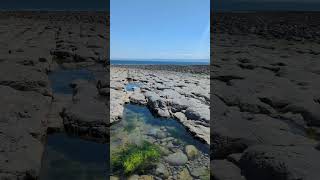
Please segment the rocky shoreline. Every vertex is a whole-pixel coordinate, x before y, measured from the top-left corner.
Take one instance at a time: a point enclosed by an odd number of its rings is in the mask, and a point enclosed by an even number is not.
[[[131,64],[133,65],[112,65],[112,67],[116,67],[132,69],[136,69],[151,70],[157,70],[168,71],[172,71],[186,73],[202,74],[206,74],[209,75],[210,71],[210,66],[208,65],[135,65]]]
[[[196,137],[210,145],[210,92],[209,75],[177,72],[142,68],[130,68],[119,66],[111,67],[111,88],[110,92],[111,98],[111,123],[121,120],[123,109],[123,105],[128,102],[134,103],[142,105],[147,105],[150,110],[157,116],[167,118],[172,117],[177,119]],[[125,86],[129,83],[139,84],[140,87],[131,92],[125,91]]]
[[[289,180],[293,179],[314,180],[320,176],[318,169],[320,160],[319,139],[320,105],[318,101],[320,87],[319,62],[320,48],[318,31],[320,14],[316,12],[310,13],[290,13],[280,12],[258,13],[221,13],[213,14],[211,21],[212,34],[211,47],[213,66],[211,70],[211,82],[213,89],[211,98],[212,106],[211,141],[212,151],[211,172],[214,179],[242,179],[253,180],[258,179],[263,180],[276,179]]]
[[[107,140],[107,130],[109,113],[106,98],[97,99],[100,94],[101,88],[97,88],[96,83],[108,78],[108,73],[101,63],[107,60],[108,54],[106,41],[108,41],[106,33],[108,29],[109,20],[103,13],[71,12],[0,12],[0,19],[1,32],[0,37],[0,66],[1,70],[0,85],[0,90],[2,94],[0,98],[1,107],[0,130],[0,179],[38,179],[40,174],[42,157],[44,150],[48,133],[59,131],[72,131],[76,129],[76,132],[84,136],[103,138]],[[70,95],[58,94],[53,91],[49,76],[61,68],[89,67],[95,75],[97,82],[74,81],[72,85],[74,93]],[[94,112],[87,108],[88,103],[94,108]],[[96,117],[98,110],[101,116]]]
[[[128,65],[111,65],[110,91],[111,101],[111,130],[114,125],[117,129],[111,131],[111,143],[121,141],[122,143],[129,142],[137,143],[142,136],[144,140],[160,147],[164,154],[154,169],[145,175],[130,175],[127,179],[209,179],[209,166],[210,122],[210,81],[208,72],[202,71],[204,69],[208,70],[209,66],[172,66],[169,68],[165,65],[146,65],[142,66]],[[153,121],[169,121],[173,119],[182,125],[182,128],[188,130],[187,134],[191,134],[190,138],[194,138],[203,143],[207,150],[206,152],[202,152],[192,145],[186,145],[178,143],[182,140],[175,138],[168,132],[170,128],[163,126],[159,129],[156,127],[144,127],[143,123],[139,120],[134,132],[127,132],[117,126],[123,121],[124,115],[124,106],[128,103],[148,108],[152,113],[154,117],[164,118],[162,120],[158,119]],[[110,178],[114,180],[119,179],[118,175],[112,175]],[[111,150],[116,150],[120,148],[111,146]],[[191,157],[193,153],[197,153],[196,157]]]

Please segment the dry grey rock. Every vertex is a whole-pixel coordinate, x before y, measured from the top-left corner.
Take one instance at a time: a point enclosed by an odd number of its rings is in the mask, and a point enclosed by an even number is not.
[[[243,172],[249,180],[258,178],[263,180],[266,179],[286,179],[284,180],[303,179],[310,180],[316,179],[320,176],[318,170],[320,159],[320,152],[316,150],[312,147],[298,146],[271,146],[262,145],[258,146],[254,146],[247,149],[244,153],[240,161],[240,166]]]
[[[239,168],[230,162],[225,160],[214,160],[212,161],[211,162],[211,172],[213,179],[218,180],[245,180],[245,178],[241,175],[241,171],[240,168]]]
[[[170,117],[169,111],[167,107],[166,101],[157,94],[153,92],[149,91],[144,94],[148,101],[148,105],[151,109],[151,110],[155,112],[156,114],[157,115],[161,117]]]
[[[9,86],[17,90],[24,91],[35,91],[45,95],[50,95],[50,88],[47,76],[44,72],[40,72],[36,69],[37,68],[18,65],[10,62],[3,62],[2,64],[1,62],[0,81],[0,85]]]
[[[179,172],[178,177],[177,179],[180,180],[192,180],[193,178],[190,174],[188,169],[186,168],[183,169],[183,170]]]
[[[140,92],[135,91],[130,95],[129,99],[131,100],[129,101],[135,104],[144,105],[148,104],[147,103],[147,102],[144,95]]]
[[[1,98],[0,96],[1,109],[0,112],[1,116],[0,121],[0,148],[1,152],[0,159],[0,166],[1,172],[6,172],[8,176],[16,178],[18,177],[23,178],[27,176],[26,172],[34,171],[33,178],[36,178],[40,170],[41,164],[42,153],[44,149],[42,139],[45,136],[46,130],[45,124],[46,116],[51,99],[35,92],[30,92],[18,91],[7,86],[0,85]]]
[[[79,80],[72,83],[73,88],[74,86],[73,104],[70,105],[70,107],[66,107],[61,113],[63,119],[63,123],[65,128],[67,132],[75,133],[80,136],[88,136],[93,138],[97,138],[98,141],[106,142],[108,137],[108,133],[107,128],[109,125],[107,118],[108,113],[104,102],[97,100],[98,94],[98,90],[95,85],[83,80]]]

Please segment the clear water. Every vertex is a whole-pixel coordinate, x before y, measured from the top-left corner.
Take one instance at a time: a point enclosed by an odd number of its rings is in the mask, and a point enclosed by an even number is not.
[[[190,144],[196,146],[197,148],[205,153],[209,153],[209,146],[203,143],[199,140],[193,137],[186,129],[183,125],[176,120],[171,118],[163,118],[155,117],[146,106],[142,106],[133,104],[126,104],[124,107],[124,112],[123,119],[118,125],[112,127],[111,131],[116,129],[120,126],[125,127],[126,129],[134,123],[135,127],[132,128],[138,128],[142,125],[148,128],[149,133],[154,129],[165,128],[172,138],[173,137],[179,140],[184,145],[188,145]]]
[[[51,83],[52,88],[53,92],[57,93],[66,94],[72,94],[73,92],[73,90],[71,86],[70,85],[74,80],[81,79],[85,80],[92,81],[95,79],[94,76],[94,74],[90,71],[86,69],[59,69],[49,74],[48,76]]]
[[[54,134],[48,135],[47,144],[43,158],[42,167],[40,176],[40,180],[104,180],[108,177],[109,161],[109,151],[108,144],[102,144],[94,142],[84,140],[74,137],[69,136],[63,133]]]
[[[53,134],[48,134],[47,138],[47,142],[43,156],[42,165],[40,175],[40,180],[105,180],[109,175],[109,145],[105,143],[99,143],[82,139],[76,136],[71,136],[65,133],[55,133]],[[85,69],[58,69],[48,75],[54,93],[67,94],[73,95],[73,90],[70,85],[73,81],[78,79],[91,81],[95,80],[95,76],[92,71]]]
[[[132,82],[129,83],[125,86],[125,90],[128,91],[134,91],[135,88],[139,88],[140,86],[140,84]]]
[[[184,126],[174,119],[168,118],[159,118],[154,116],[146,106],[143,106],[131,104],[125,104],[124,109],[123,120],[116,124],[111,127],[110,138],[110,146],[111,152],[118,149],[122,145],[127,143],[132,144],[138,144],[146,140],[150,142],[150,138],[157,140],[164,139],[155,137],[156,132],[162,131],[167,134],[165,138],[173,138],[175,143],[176,149],[184,150],[185,145],[193,145],[204,154],[209,157],[209,145],[203,143],[197,139],[196,139],[186,130]],[[204,164],[209,164],[209,162],[203,162],[202,166],[207,166]],[[165,146],[167,145],[158,144],[161,146]]]

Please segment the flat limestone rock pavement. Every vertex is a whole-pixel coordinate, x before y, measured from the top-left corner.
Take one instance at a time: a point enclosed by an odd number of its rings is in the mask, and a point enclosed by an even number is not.
[[[98,99],[99,97],[98,89],[96,88],[95,84],[83,80],[79,80],[71,84],[75,87],[74,88],[73,103],[68,106],[61,112],[61,116],[63,119],[63,123],[66,130],[75,133],[75,132],[80,135],[84,135],[89,136],[93,138],[100,138],[104,140],[102,141],[107,141],[108,133],[107,128],[109,124],[107,116],[109,114],[107,111],[106,105],[104,101]]]
[[[26,92],[18,91],[7,86],[0,86],[1,97],[0,98],[1,107],[0,134],[0,148],[1,152],[0,159],[0,170],[1,168],[0,177],[25,177],[27,172],[38,174],[41,166],[41,160],[43,149],[42,138],[46,132],[45,123],[45,117],[48,112],[48,108],[50,104],[51,99],[35,92]]]
[[[210,143],[210,82],[208,73],[196,73],[184,72],[182,67],[176,66],[177,71],[168,71],[163,69],[162,66],[155,67],[151,66],[143,66],[139,68],[135,66],[111,66],[111,117],[111,121],[116,121],[122,118],[123,105],[128,102],[144,105],[147,105],[151,112],[156,116],[168,118],[172,117],[177,119],[196,137],[208,144]],[[129,83],[134,83],[139,84],[139,88],[133,91],[125,91],[125,85]],[[156,68],[150,71],[149,68]],[[198,67],[193,67],[196,71]]]
[[[84,67],[106,61],[108,56],[107,46],[108,38],[107,34],[108,15],[104,13],[86,12],[68,12],[4,11],[0,13],[0,24],[1,28],[0,39],[0,91],[1,95],[0,100],[0,142],[0,179],[38,179],[41,166],[42,155],[46,141],[47,131],[58,130],[63,129],[63,121],[59,114],[63,108],[70,106],[71,98],[53,93],[49,79],[48,74],[61,66],[75,68]],[[103,106],[98,103],[92,103],[93,108],[99,108],[103,112],[108,111],[105,102],[101,101]],[[56,53],[63,49],[65,57],[61,57]],[[107,119],[108,113],[103,117]],[[75,111],[80,108],[74,107]],[[74,111],[77,116],[79,112]]]
[[[317,179],[320,175],[318,168],[318,159],[320,152],[315,149],[319,137],[316,132],[319,127],[319,113],[320,105],[318,101],[320,87],[319,64],[319,37],[315,35],[318,31],[313,28],[319,26],[319,13],[298,13],[279,12],[262,13],[256,12],[254,13],[216,13],[211,20],[211,24],[214,40],[211,45],[211,59],[214,63],[211,69],[211,82],[213,89],[211,101],[214,108],[211,112],[212,117],[211,124],[212,152],[211,156],[215,159],[223,160],[228,159],[238,167],[245,178],[249,180],[262,179],[285,179]]]
[[[9,86],[17,90],[28,91],[36,91],[40,93],[45,95],[49,95],[51,94],[50,90],[49,81],[47,77],[46,72],[42,72],[37,68],[18,64],[11,62],[7,61],[1,63],[0,80],[0,85],[2,85]]]
[[[247,178],[248,179],[256,179],[258,178],[262,180],[273,179],[299,179],[314,180],[319,178],[319,171],[318,173],[320,162],[320,153],[313,146],[309,147],[301,146],[268,146],[260,145],[248,148],[244,153],[240,161],[240,166]]]
[[[110,122],[111,124],[121,120],[123,112],[124,107],[123,107],[125,103],[129,101],[129,97],[127,92],[123,89],[125,89],[125,84],[124,84],[127,80],[127,73],[125,70],[119,69],[115,69],[111,67],[111,71],[110,84]]]
[[[213,179],[218,180],[245,180],[245,179],[241,174],[241,170],[237,166],[230,162],[225,160],[213,160],[211,163],[211,172]]]

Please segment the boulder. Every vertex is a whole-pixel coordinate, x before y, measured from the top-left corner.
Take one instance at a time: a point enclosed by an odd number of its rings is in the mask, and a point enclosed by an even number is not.
[[[184,168],[183,170],[179,172],[178,177],[177,179],[180,180],[193,180],[193,179],[189,172],[187,168]]]
[[[168,109],[166,103],[165,99],[160,97],[159,95],[153,92],[149,91],[148,90],[145,94],[145,98],[146,97],[148,101],[147,105],[151,108],[152,111],[156,113],[156,115],[160,116],[161,117],[170,117],[170,114]]]
[[[167,156],[164,158],[166,162],[167,162],[171,165],[176,166],[180,166],[186,164],[188,160],[188,158],[184,153],[180,152],[176,152],[176,153],[171,154]]]
[[[169,176],[169,172],[165,165],[161,163],[157,164],[157,167],[155,171],[156,175],[157,175],[163,178],[168,178]]]
[[[147,102],[144,95],[140,92],[135,91],[135,92],[132,93],[129,98],[131,100],[129,101],[135,104],[144,105],[148,104],[147,103]]]
[[[185,151],[187,156],[189,160],[195,159],[199,154],[199,153],[198,149],[194,146],[192,145],[188,145],[185,147]]]

